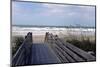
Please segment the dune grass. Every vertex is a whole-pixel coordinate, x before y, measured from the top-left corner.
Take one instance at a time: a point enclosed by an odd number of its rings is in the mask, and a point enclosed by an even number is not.
[[[20,46],[23,42],[24,41],[24,37],[20,36],[12,36],[12,46],[11,44],[12,50],[12,57],[14,55]]]
[[[93,52],[94,54],[92,55],[96,56],[96,45],[95,36],[89,37],[91,36],[68,36],[70,37],[65,37],[64,39],[65,41],[70,43],[75,46],[87,52]]]

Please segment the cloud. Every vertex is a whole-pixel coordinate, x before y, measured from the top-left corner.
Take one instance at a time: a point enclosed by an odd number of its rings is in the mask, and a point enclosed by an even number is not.
[[[49,16],[56,15],[54,16],[58,15],[62,15],[68,10],[64,9],[68,7],[68,6],[56,4],[44,4],[46,3],[40,5],[44,8],[43,12],[42,10],[40,14],[42,15]]]
[[[61,25],[61,24],[65,25],[63,24],[72,24],[72,25],[76,23],[80,24],[84,24],[95,23],[95,7],[87,6],[80,6],[70,5],[54,4],[39,3],[35,3],[19,2],[14,2],[12,5],[13,11],[12,11],[14,20],[15,22],[15,18],[17,23],[20,22],[18,23],[23,22],[23,23],[26,22],[28,24],[27,22],[33,23],[34,22],[32,21],[37,22],[33,24],[39,24],[37,23],[43,24],[49,24],[49,22],[55,24]]]
[[[45,4],[45,3],[40,6],[44,7],[44,10],[39,13],[40,15],[47,16],[70,16],[68,17],[73,16],[77,16],[75,15],[80,16],[81,15],[85,17],[89,17],[91,15],[92,17],[93,13],[92,15],[93,11],[92,13],[93,9],[94,11],[93,7],[87,6],[79,6],[71,5],[67,5],[53,4]]]

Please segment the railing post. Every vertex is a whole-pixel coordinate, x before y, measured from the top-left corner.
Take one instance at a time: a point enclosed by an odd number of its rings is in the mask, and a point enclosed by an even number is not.
[[[46,32],[45,36],[45,40],[43,41],[47,42],[49,32]]]
[[[30,59],[31,61],[31,53],[32,41],[32,33],[30,31],[27,35],[27,39],[25,45],[25,59],[26,57],[25,62],[26,65],[31,63]]]

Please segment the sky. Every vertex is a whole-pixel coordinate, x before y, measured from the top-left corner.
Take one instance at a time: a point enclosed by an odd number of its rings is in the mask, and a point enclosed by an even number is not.
[[[12,24],[15,25],[39,25],[54,26],[67,26],[71,25],[75,26],[76,25],[87,26],[91,26],[95,27],[95,7],[93,6],[86,6],[72,5],[56,4],[41,3],[27,2],[19,2],[13,1],[12,4]]]

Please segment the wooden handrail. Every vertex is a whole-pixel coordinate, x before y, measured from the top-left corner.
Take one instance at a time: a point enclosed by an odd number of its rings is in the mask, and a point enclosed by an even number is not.
[[[29,59],[30,60],[31,53],[32,39],[32,33],[30,31],[27,35],[26,37],[25,35],[25,39],[22,44],[19,48],[15,54],[12,59],[12,66],[18,65],[16,66],[21,65],[25,65],[26,63],[26,65],[30,63]]]
[[[67,59],[66,60],[69,60],[69,62],[72,62],[72,59],[74,59],[75,60],[75,62],[94,61],[97,59],[93,55],[89,54],[83,50],[69,43],[64,41],[64,40],[60,39],[57,35],[53,35],[52,33],[47,32],[46,36],[45,36],[45,40],[47,43],[51,44],[51,47],[54,49],[55,53],[57,52],[57,49],[59,51],[59,54],[61,54],[61,56],[64,54]],[[64,59],[64,58],[61,58]],[[69,57],[69,56],[71,56]],[[67,57],[66,56],[67,56]],[[68,57],[69,57],[69,58]],[[71,57],[71,58],[70,57]],[[70,58],[70,59],[69,59]]]

